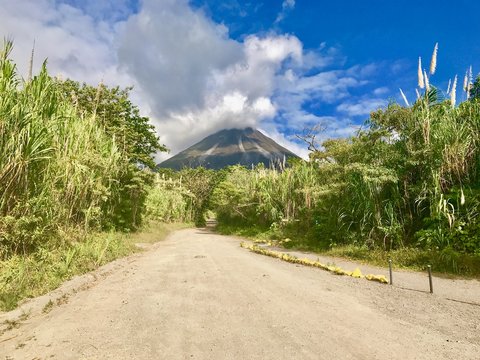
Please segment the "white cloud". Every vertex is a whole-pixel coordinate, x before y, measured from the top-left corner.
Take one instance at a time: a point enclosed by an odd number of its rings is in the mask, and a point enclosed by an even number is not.
[[[373,111],[379,108],[384,107],[389,103],[383,99],[374,98],[372,99],[368,98],[359,101],[355,103],[347,102],[340,104],[337,108],[338,112],[343,112],[351,116],[358,116],[369,115]]]
[[[289,12],[293,10],[295,6],[295,0],[284,0],[282,4],[282,9],[280,13],[277,16],[275,23],[278,23],[285,19],[288,13]]]
[[[218,25],[206,18],[202,12],[192,10],[186,0],[165,0],[160,2],[152,0],[145,0],[143,7],[139,13],[129,18],[125,26],[125,31],[120,39],[119,60],[122,67],[140,83],[156,115],[164,117],[171,111],[190,111],[192,107],[204,108],[206,99],[205,94],[216,85],[211,83],[213,71],[223,71],[242,56],[242,45],[228,38],[228,30],[222,25]]]
[[[378,87],[380,88],[376,88],[373,92],[373,94],[377,96],[384,95],[388,94],[390,91],[388,87]]]
[[[142,10],[127,21],[119,52],[119,60],[122,68],[140,83],[142,92],[152,106],[153,117],[162,140],[176,152],[219,129],[250,126],[258,127],[262,121],[273,118],[278,110],[274,104],[273,98],[278,89],[278,76],[285,66],[302,68],[305,54],[302,44],[296,36],[271,34],[263,37],[249,35],[241,42],[230,39],[226,28],[211,21],[199,10],[192,9],[186,1],[167,0],[161,4],[153,1],[145,1]],[[152,14],[157,14],[154,22]]]
[[[135,0],[64,0],[65,3],[82,10],[86,14],[98,20],[107,20],[115,22],[126,19],[131,15],[132,9],[135,5]]]
[[[0,34],[13,38],[14,42],[14,50],[13,55],[16,60],[21,74],[26,76],[32,46],[35,40],[35,68],[37,72],[44,59],[48,58],[48,64],[54,75],[60,73],[65,76],[90,82],[97,83],[103,78],[121,83],[124,77],[119,75],[116,70],[116,58],[113,44],[117,31],[117,27],[102,21],[98,22],[78,9],[69,5],[46,0],[30,0],[18,1],[0,0],[0,7],[2,11],[0,26]]]
[[[48,58],[51,73],[96,85],[102,78],[107,84],[124,86],[135,85],[134,100],[146,115],[150,116],[161,138],[174,154],[215,131],[225,128],[253,126],[262,129],[283,145],[304,156],[305,147],[283,135],[288,129],[299,132],[305,127],[320,122],[327,122],[339,132],[350,132],[351,126],[337,117],[314,114],[304,109],[304,103],[315,103],[320,110],[326,104],[335,104],[342,99],[349,99],[351,89],[366,84],[365,78],[374,72],[374,66],[325,71],[324,67],[343,61],[335,49],[322,44],[315,50],[305,50],[301,41],[294,35],[271,33],[262,35],[250,34],[240,41],[231,39],[227,28],[207,17],[201,9],[193,9],[187,0],[143,0],[137,12],[131,13],[131,0],[67,0],[24,0],[20,1],[0,0],[0,35],[11,35],[15,41],[14,57],[22,74],[26,74],[32,43],[36,41],[36,72],[40,65],[40,59]],[[347,114],[365,113],[365,103],[357,104],[351,100],[337,109]],[[282,10],[289,11],[295,7],[295,1],[283,1]]]
[[[295,6],[295,0],[284,0],[282,4],[282,8],[285,9],[293,9]]]

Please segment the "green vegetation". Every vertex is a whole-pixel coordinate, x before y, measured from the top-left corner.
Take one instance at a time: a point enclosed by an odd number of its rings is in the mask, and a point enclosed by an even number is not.
[[[65,84],[48,76],[45,63],[39,75],[29,81],[21,82],[18,78],[15,65],[7,58],[13,45],[8,42],[0,55],[0,120],[0,183],[4,185],[0,189],[0,258],[4,259],[16,254],[26,255],[46,246],[56,246],[65,241],[65,234],[74,229],[80,236],[93,230],[108,229],[137,229],[141,224],[147,185],[151,182],[152,175],[147,166],[153,166],[153,160],[145,160],[146,152],[164,148],[158,142],[151,127],[138,117],[138,111],[125,97],[125,93],[113,95],[102,86],[98,87],[94,104],[95,109],[91,111],[75,100],[75,104],[65,97],[63,91]],[[112,130],[108,131],[104,121],[99,121],[96,111],[100,106],[121,108],[116,112],[111,111],[111,127],[118,127],[117,133],[133,134],[148,133],[139,143],[121,138]],[[105,93],[110,94],[105,105],[103,99]],[[75,90],[70,95],[75,98]]]
[[[193,222],[194,216],[194,196],[186,187],[182,182],[182,176],[165,177],[165,174],[156,174],[153,184],[151,186],[146,199],[146,212],[148,217],[154,220],[167,223],[176,222],[182,222],[186,223]]]
[[[1,288],[0,295],[0,307],[5,310],[14,309],[20,300],[24,298],[39,296],[57,287],[64,281],[77,274],[81,274],[92,270],[116,258],[127,255],[133,251],[133,245],[126,242],[127,237],[122,236],[118,233],[103,234],[93,235],[77,243],[48,250],[41,248],[34,253],[27,255],[15,255],[0,263],[1,268],[0,279]]]
[[[473,97],[455,107],[455,90],[449,99],[430,83],[423,95],[411,106],[404,107],[392,102],[384,109],[372,112],[364,128],[353,137],[327,140],[320,146],[311,146],[310,162],[296,162],[281,171],[259,167],[252,171],[237,167],[231,169],[225,179],[213,192],[213,205],[218,217],[220,231],[239,233],[276,239],[291,238],[284,246],[336,253],[363,260],[386,261],[386,257],[395,257],[399,265],[420,268],[431,262],[435,270],[472,275],[480,275],[480,100]]]
[[[196,226],[203,227],[206,223],[206,215],[211,205],[211,198],[214,190],[224,178],[226,174],[225,170],[216,171],[199,167],[197,168],[186,168],[180,171],[174,171],[170,169],[160,169],[153,190],[150,194],[148,201],[156,211],[160,210],[173,219],[190,222],[194,222]],[[162,219],[158,215],[154,215],[152,211],[148,211],[158,220]],[[162,221],[169,221],[166,217]]]
[[[134,249],[129,232],[141,229],[146,216],[153,218],[166,218],[161,209],[155,211],[153,201],[147,213],[147,198],[154,185],[154,152],[166,150],[159,142],[153,128],[128,98],[129,89],[109,88],[103,85],[93,87],[68,80],[63,81],[49,77],[45,62],[39,74],[24,81],[17,74],[16,65],[8,58],[14,44],[7,41],[0,53],[0,306],[2,310],[14,308],[21,299],[41,294],[56,287],[63,281],[76,274],[91,270],[115,258],[131,253]],[[188,215],[167,220],[188,221]]]
[[[475,80],[471,87],[470,86],[469,93],[470,97],[472,100],[473,101],[480,99],[480,74]]]
[[[157,242],[163,240],[171,231],[185,227],[185,224],[168,224],[152,222],[142,230],[132,234],[116,232],[104,233],[93,233],[77,242],[50,249],[41,248],[32,254],[26,255],[15,255],[0,263],[0,309],[7,310],[15,308],[22,299],[36,297],[56,288],[65,281],[70,279],[74,276],[91,271],[115,259],[140,251],[141,247],[137,247],[136,244],[145,244]]]
[[[7,41],[0,58],[0,309],[13,309],[21,299],[45,293],[76,274],[83,273],[138,249],[133,244],[157,241],[181,222],[205,226],[207,213],[216,213],[219,231],[267,240],[277,240],[279,245],[323,252],[383,264],[391,257],[396,265],[421,269],[429,262],[436,271],[480,276],[480,116],[479,79],[464,86],[468,100],[456,106],[456,78],[449,97],[427,81],[425,72],[421,72],[421,85],[426,88],[413,105],[401,106],[395,103],[372,113],[363,129],[350,138],[326,140],[321,147],[314,143],[315,136],[305,137],[311,151],[309,161],[295,160],[286,167],[265,168],[262,164],[251,170],[238,166],[216,171],[200,168],[175,171],[162,169],[155,173],[154,152],[165,151],[149,122],[129,100],[129,89],[109,88],[101,84],[97,87],[51,78],[44,63],[39,75],[25,81],[20,79],[9,56],[13,45]]]

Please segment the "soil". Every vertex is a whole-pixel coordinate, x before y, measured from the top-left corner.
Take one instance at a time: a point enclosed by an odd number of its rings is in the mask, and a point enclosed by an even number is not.
[[[29,301],[13,312],[0,314],[0,359],[370,359],[480,359],[480,281],[433,278],[434,294],[429,294],[427,274],[394,271],[394,285],[388,285],[334,274],[314,268],[291,264],[277,259],[255,254],[239,246],[239,239],[213,234],[206,230],[190,229],[175,232],[164,241],[150,246],[143,252],[111,263],[92,273],[71,280],[50,294]],[[334,263],[348,270],[358,267],[365,273],[388,275],[388,269],[369,267],[338,259],[320,258],[324,262]],[[297,254],[301,257],[317,257],[310,254]]]

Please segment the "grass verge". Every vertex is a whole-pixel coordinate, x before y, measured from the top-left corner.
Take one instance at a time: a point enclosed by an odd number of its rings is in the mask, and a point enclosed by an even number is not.
[[[431,265],[434,273],[450,277],[454,275],[470,278],[480,278],[480,256],[460,253],[448,248],[441,250],[425,250],[414,248],[402,248],[389,251],[385,251],[381,249],[369,249],[363,246],[346,245],[333,248],[322,252],[326,256],[336,256],[384,267],[388,264],[388,259],[391,259],[395,267],[420,271],[424,271],[427,265]]]
[[[87,237],[83,242],[66,243],[62,247],[51,249],[46,247],[40,249],[36,252],[27,256],[14,256],[5,261],[0,261],[0,311],[14,310],[23,299],[37,297],[54,289],[74,276],[89,272],[109,262],[141,250],[136,244],[154,243],[163,240],[170,232],[190,226],[185,224],[150,223],[143,231],[128,234],[115,232],[94,234]]]
[[[327,248],[320,246],[319,242],[308,239],[304,236],[285,233],[280,229],[276,229],[256,227],[247,227],[219,224],[215,231],[225,235],[234,235],[244,237],[256,242],[262,242],[294,250],[307,251],[326,256],[339,257],[372,265],[386,267],[390,258],[395,267],[419,271],[424,271],[427,265],[431,265],[434,273],[438,275],[449,277],[459,276],[469,278],[480,278],[480,256],[461,253],[448,248],[441,250],[426,250],[415,248],[404,248],[388,251],[381,249],[370,249],[366,246],[352,245],[346,245]]]
[[[314,261],[307,258],[301,259],[295,256],[262,248],[256,245],[250,245],[244,242],[239,245],[255,253],[272,257],[277,258],[290,263],[299,264],[307,266],[319,268],[333,273],[337,275],[343,275],[350,276],[356,278],[364,278],[371,281],[376,281],[381,283],[388,284],[388,281],[384,275],[377,275],[371,274],[363,275],[358,267],[353,271],[347,271],[337,266],[332,265],[324,264],[318,261]]]

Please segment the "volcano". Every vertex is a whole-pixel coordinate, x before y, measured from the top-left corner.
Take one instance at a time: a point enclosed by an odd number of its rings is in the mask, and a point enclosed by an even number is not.
[[[210,169],[220,169],[232,165],[242,165],[248,167],[254,166],[262,163],[267,167],[290,158],[299,158],[294,153],[281,146],[273,140],[254,128],[246,128],[244,129],[230,129],[222,130],[207,137],[183,151],[159,164],[158,168],[168,168],[179,170],[186,167],[193,168],[201,166]]]

